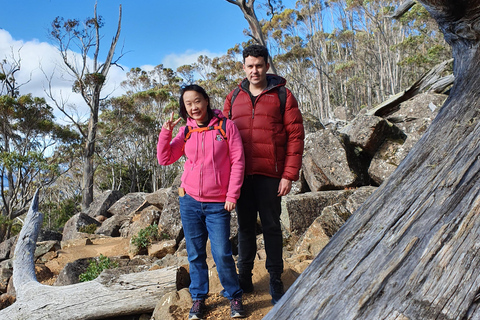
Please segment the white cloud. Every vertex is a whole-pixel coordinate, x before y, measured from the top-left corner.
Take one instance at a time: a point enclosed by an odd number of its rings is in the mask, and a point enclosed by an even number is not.
[[[210,59],[224,55],[217,53],[213,53],[207,50],[198,51],[188,50],[186,52],[179,54],[170,54],[164,57],[162,64],[166,67],[171,68],[175,70],[179,67],[184,65],[188,65],[197,62],[199,56],[203,55],[209,57]]]
[[[88,108],[81,95],[77,94],[72,91],[72,86],[73,80],[66,70],[59,52],[56,47],[45,42],[40,42],[36,39],[29,41],[14,40],[7,31],[0,29],[0,59],[12,60],[12,53],[16,60],[20,59],[21,70],[15,74],[16,78],[18,84],[23,84],[20,88],[20,94],[26,94],[30,93],[34,96],[39,97],[44,97],[51,106],[55,108],[53,102],[48,98],[45,92],[49,87],[47,77],[51,78],[52,93],[58,101],[64,101],[69,105],[76,107],[76,114],[84,118],[88,116]],[[102,92],[103,95],[116,96],[123,94],[123,90],[120,86],[121,81],[125,79],[126,72],[115,66],[112,66],[109,71],[106,84]],[[59,120],[65,118],[56,108],[55,115]],[[78,59],[78,54],[72,53]]]

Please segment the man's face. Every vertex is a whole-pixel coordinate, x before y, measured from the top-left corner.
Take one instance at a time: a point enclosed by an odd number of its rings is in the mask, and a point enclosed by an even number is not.
[[[266,85],[266,75],[269,68],[269,64],[265,62],[264,57],[257,57],[249,56],[245,58],[243,66],[246,76],[250,83],[255,86],[258,85]]]

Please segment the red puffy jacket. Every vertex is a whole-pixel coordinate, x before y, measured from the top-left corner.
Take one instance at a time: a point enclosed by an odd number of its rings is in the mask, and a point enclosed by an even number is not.
[[[228,94],[224,104],[223,114],[228,117],[231,108],[231,118],[239,129],[243,143],[245,155],[245,175],[257,174],[296,181],[299,177],[299,171],[301,167],[304,144],[304,134],[303,119],[296,100],[290,90],[286,89],[286,101],[284,115],[280,110],[280,102],[277,92],[278,87],[285,86],[287,80],[276,75],[267,74],[267,80],[268,84],[266,89],[257,97],[254,106],[248,90],[250,84],[246,78],[239,84],[240,90],[232,108],[231,103],[233,91]]]

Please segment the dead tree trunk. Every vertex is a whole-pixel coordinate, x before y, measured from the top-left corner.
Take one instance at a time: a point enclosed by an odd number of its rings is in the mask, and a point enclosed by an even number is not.
[[[399,319],[480,319],[479,305],[476,299],[480,286],[480,60],[478,48],[480,7],[480,1],[438,0],[421,0],[423,4],[437,21],[453,49],[455,82],[449,97],[430,127],[393,174],[353,215],[265,318],[270,319]]]
[[[60,287],[43,285],[38,282],[36,278],[33,258],[36,246],[36,242],[43,217],[38,211],[38,190],[27,215],[24,227],[20,232],[14,255],[13,270],[13,281],[16,292],[17,299],[15,303],[0,311],[0,319],[18,320],[23,319],[67,319],[74,320],[99,319],[110,317],[152,312],[160,299],[165,293],[176,290],[176,268],[161,269],[137,273],[118,275],[106,270],[95,280],[67,286]]]

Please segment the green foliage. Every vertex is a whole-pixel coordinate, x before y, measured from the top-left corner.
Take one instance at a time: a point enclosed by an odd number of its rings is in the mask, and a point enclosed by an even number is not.
[[[96,224],[92,223],[92,224],[82,226],[79,228],[79,232],[91,234],[93,234],[96,230],[98,226]]]
[[[98,277],[103,270],[108,269],[116,268],[118,267],[118,263],[114,261],[113,261],[108,257],[106,257],[101,254],[98,258],[91,261],[90,262],[85,272],[79,275],[79,280],[82,282],[90,281],[93,280]]]
[[[71,198],[60,201],[46,201],[40,205],[40,209],[45,215],[44,221],[43,223],[45,227],[56,230],[61,229],[70,218],[81,210],[79,203],[80,200],[79,196],[75,198]]]
[[[154,241],[159,240],[165,237],[165,234],[159,235],[158,225],[156,223],[145,228],[140,230],[137,235],[132,237],[131,239],[131,243],[137,247],[138,249],[142,249],[146,248]]]

